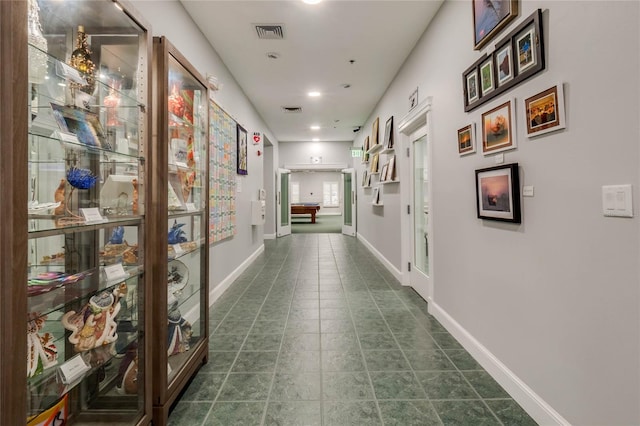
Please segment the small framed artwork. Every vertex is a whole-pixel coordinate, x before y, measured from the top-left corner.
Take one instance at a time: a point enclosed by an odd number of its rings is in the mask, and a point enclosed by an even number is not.
[[[379,142],[378,134],[379,126],[379,117],[378,117],[374,120],[372,128],[371,144],[371,148],[372,147],[376,146]]]
[[[474,49],[479,50],[507,25],[511,21],[518,15],[518,0],[472,0],[474,32]]]
[[[520,193],[518,163],[514,163],[476,170],[475,172],[476,188],[476,197],[477,217],[481,219],[491,220],[515,223],[521,223]]]
[[[418,103],[418,89],[417,87],[413,93],[409,96],[409,111],[413,109]]]
[[[365,153],[370,149],[369,140],[369,136],[366,136],[364,140],[363,147],[363,149]]]
[[[474,103],[479,99],[478,80],[478,74],[477,69],[474,68],[464,76],[465,82],[465,105],[470,105]]]
[[[494,87],[493,59],[492,56],[480,65],[480,69],[481,89],[482,96],[485,96],[492,91],[493,91]]]
[[[368,172],[366,169],[363,171],[362,180],[362,186],[365,187],[367,186],[367,182]]]
[[[247,143],[247,131],[239,124],[237,124],[237,174],[244,175],[248,174],[247,164],[248,160]]]
[[[544,69],[544,52],[542,40],[541,10],[537,10],[517,27],[512,33],[513,46],[514,50],[514,62],[516,77],[519,80],[523,80],[531,76]]]
[[[482,148],[483,154],[487,155],[516,148],[515,117],[515,100],[510,100],[482,114]]]
[[[458,130],[458,151],[460,156],[471,154],[476,152],[475,135],[475,123],[472,123]]]
[[[368,174],[366,180],[366,185],[364,186],[368,187],[371,187],[372,175],[370,174]]]
[[[382,167],[380,177],[380,181],[382,182],[387,180],[387,176],[388,164],[384,164]]]
[[[379,186],[378,188],[377,186],[373,188],[372,195],[372,204],[376,205],[379,204],[380,200],[379,193]]]
[[[513,62],[512,45],[509,39],[509,42],[505,44],[494,52],[494,61],[496,65],[496,78],[497,86],[500,87],[504,85],[508,82],[513,79]]]
[[[535,136],[551,132],[565,128],[565,118],[564,101],[563,86],[561,83],[526,99],[525,100],[525,106],[527,129],[527,133],[529,137]]]
[[[393,116],[392,116],[386,121],[385,131],[384,142],[383,140],[384,146],[388,149],[392,149],[394,144],[393,135]]]
[[[390,159],[388,165],[389,163],[389,165],[386,178],[387,181],[394,181],[396,177],[395,168],[395,163],[396,157],[394,154]]]
[[[536,61],[536,56],[534,48],[533,50],[534,42],[534,28],[528,28],[525,32],[521,34],[516,38],[517,58],[517,65],[518,73],[520,74],[530,67],[535,65]]]
[[[373,173],[377,173],[378,171],[379,154],[378,153],[374,153],[371,161],[371,165],[370,172]]]

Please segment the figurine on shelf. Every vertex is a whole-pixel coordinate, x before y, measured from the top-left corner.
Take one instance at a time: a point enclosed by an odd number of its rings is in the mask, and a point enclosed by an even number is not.
[[[54,340],[53,336],[47,332],[42,335],[39,334],[43,327],[47,316],[42,316],[37,312],[32,312],[28,314],[27,331],[27,343],[28,347],[27,358],[27,377],[33,377],[41,374],[44,370],[57,364],[57,349],[53,342]]]
[[[184,223],[177,223],[177,220],[175,220],[173,225],[168,234],[168,243],[172,245],[180,243],[187,242],[187,237],[184,230],[180,229],[184,226]]]
[[[120,103],[120,98],[117,93],[115,87],[116,83],[114,79],[113,86],[109,90],[109,94],[105,97],[103,102],[106,108],[107,116],[106,126],[117,126],[121,125],[121,123],[117,116],[117,108]]]
[[[113,230],[110,238],[108,244],[123,244],[124,242],[124,236],[125,230],[123,226],[118,226],[113,229]]]
[[[192,326],[181,314],[178,307],[178,302],[176,298],[172,296],[169,297],[168,320],[168,345],[167,354],[169,356],[185,352],[190,349],[190,341],[192,334]]]
[[[172,117],[170,119],[170,125],[183,125],[182,118],[185,111],[185,103],[184,99],[179,92],[178,84],[174,83],[171,90],[171,94],[168,98],[168,111],[176,118]]]
[[[131,183],[132,183],[133,188],[132,199],[132,214],[137,215],[139,211],[139,199],[138,184],[138,180],[134,178]]]
[[[120,299],[127,294],[127,285],[123,282],[116,286],[113,291],[104,291],[93,296],[85,306],[78,312],[72,310],[64,314],[61,321],[64,327],[72,332],[68,339],[71,344],[73,344],[76,352],[82,352],[117,341],[117,325],[115,318],[121,309]]]
[[[118,370],[118,375],[116,379],[116,388],[118,393],[125,394],[137,394],[138,390],[137,382],[138,370],[138,363],[137,346],[134,342],[123,357]]]
[[[72,53],[69,63],[71,66],[82,73],[87,82],[87,85],[81,85],[77,83],[72,83],[72,88],[77,88],[86,93],[92,95],[95,89],[95,65],[91,58],[91,52],[85,32],[84,26],[78,26],[76,48]]]
[[[58,207],[55,208],[54,213],[56,215],[60,215],[64,214],[65,210],[65,186],[66,180],[61,178],[59,185],[55,191],[54,196],[54,200],[56,203],[60,203]]]
[[[93,174],[90,170],[81,168],[71,167],[67,172],[67,181],[72,187],[64,202],[65,209],[67,216],[58,219],[58,224],[65,225],[84,222],[84,219],[71,211],[71,203],[73,192],[77,189],[89,189],[93,187],[97,181],[98,177]],[[62,180],[59,189],[63,186]]]

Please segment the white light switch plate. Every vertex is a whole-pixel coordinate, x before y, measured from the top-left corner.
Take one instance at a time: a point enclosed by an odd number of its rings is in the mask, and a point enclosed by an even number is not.
[[[530,186],[523,186],[523,196],[526,197],[533,197],[534,195],[534,186]]]
[[[625,185],[612,185],[602,186],[602,207],[604,216],[615,217],[633,217],[632,186],[629,184]]]
[[[495,155],[494,160],[496,164],[500,164],[504,163],[504,154],[502,153]]]

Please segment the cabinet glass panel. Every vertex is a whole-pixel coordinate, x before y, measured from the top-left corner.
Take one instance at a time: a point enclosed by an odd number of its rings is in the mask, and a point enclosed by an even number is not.
[[[168,290],[167,299],[168,333],[167,351],[169,368],[168,383],[174,379],[190,357],[189,350],[204,338],[204,325],[203,284],[206,280],[204,273],[206,236],[205,231],[206,173],[207,89],[183,67],[171,54],[169,58],[168,95],[167,105],[168,109],[168,196]]]
[[[144,298],[144,142],[146,138],[146,94],[141,88],[146,86],[148,33],[131,16],[111,1],[28,0],[29,122],[28,183],[28,262],[27,281],[28,307],[27,326],[28,358],[27,397],[28,401],[27,424],[44,424],[49,410],[66,406],[67,425],[101,422],[137,423],[144,411],[144,319],[142,302]]]

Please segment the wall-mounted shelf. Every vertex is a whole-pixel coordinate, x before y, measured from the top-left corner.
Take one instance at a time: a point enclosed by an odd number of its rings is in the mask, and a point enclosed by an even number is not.
[[[372,206],[377,207],[381,207],[385,204],[381,203],[372,203]]]
[[[398,180],[393,180],[391,181],[380,181],[379,184],[385,184],[383,185],[389,184],[393,184],[401,182]]]
[[[383,148],[382,144],[377,144],[373,146],[365,153],[369,154],[372,154],[382,150]]]
[[[396,150],[393,148],[385,148],[379,152],[381,153],[379,154],[385,154],[392,153]]]

